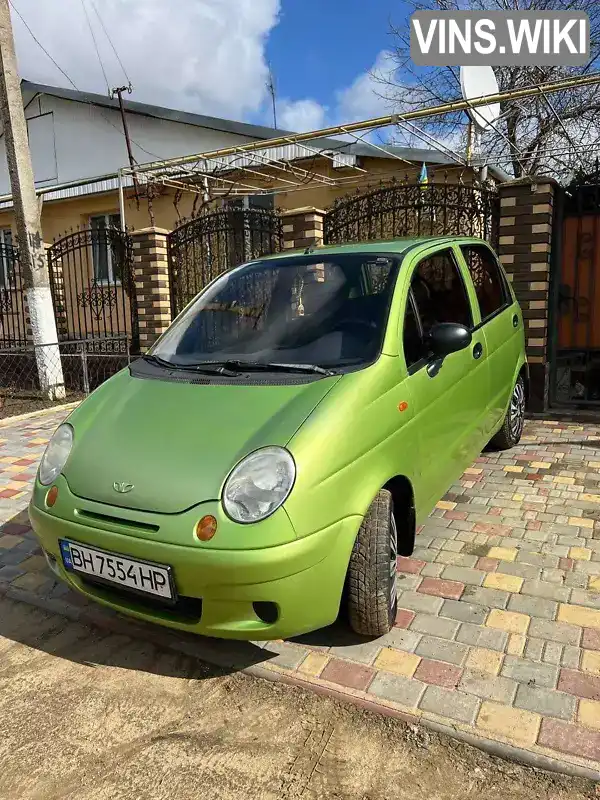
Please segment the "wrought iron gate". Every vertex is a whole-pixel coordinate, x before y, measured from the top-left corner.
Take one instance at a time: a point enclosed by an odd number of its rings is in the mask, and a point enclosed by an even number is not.
[[[324,218],[324,240],[326,244],[336,244],[344,242],[416,236],[441,235],[470,235],[485,238],[496,247],[498,234],[499,211],[497,195],[493,187],[445,183],[404,183],[393,181],[376,189],[337,199]]]
[[[557,220],[561,246],[553,288],[553,309],[554,317],[551,368],[551,400],[555,405],[600,406],[600,165],[596,161],[596,167],[590,174],[581,176],[565,190],[562,200],[562,220]]]
[[[217,276],[248,260],[280,251],[282,247],[282,229],[281,218],[276,211],[259,208],[226,207],[222,209],[202,214],[182,224],[167,236],[172,315],[176,315],[201,289]]]
[[[0,242],[0,349],[9,349],[21,347],[27,343],[27,329],[25,295],[19,265],[18,250],[6,242]]]
[[[131,236],[126,232],[114,227],[90,228],[74,231],[57,241],[47,250],[51,290],[60,341],[87,340],[94,339],[100,351],[105,340],[107,352],[127,352],[128,346],[133,353],[139,349],[139,332],[137,306],[133,273],[133,249]]]

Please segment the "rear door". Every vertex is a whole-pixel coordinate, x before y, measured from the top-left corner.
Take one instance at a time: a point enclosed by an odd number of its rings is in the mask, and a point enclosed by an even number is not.
[[[489,366],[490,394],[488,405],[488,432],[492,433],[504,417],[513,388],[515,373],[523,344],[523,330],[522,313],[510,290],[507,280],[493,251],[483,242],[461,244],[459,249],[472,280],[478,305],[478,319],[475,330],[483,332]]]
[[[432,326],[441,322],[460,323],[471,329],[474,325],[473,311],[466,283],[452,247],[427,252],[413,267],[403,319],[403,349],[408,375],[407,379],[415,411],[419,442],[419,471],[421,476],[417,506],[421,518],[447,490],[481,449],[489,394],[487,363],[483,332],[476,330],[470,347],[447,356],[438,373],[428,371],[427,335]]]

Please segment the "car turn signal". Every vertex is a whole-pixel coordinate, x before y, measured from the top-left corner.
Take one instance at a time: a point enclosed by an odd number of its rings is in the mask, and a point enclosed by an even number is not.
[[[47,507],[53,507],[57,500],[58,496],[58,486],[52,486],[47,493],[45,502]]]
[[[195,534],[200,541],[209,541],[215,535],[217,528],[217,521],[215,517],[211,515],[207,515],[200,519],[195,528]]]

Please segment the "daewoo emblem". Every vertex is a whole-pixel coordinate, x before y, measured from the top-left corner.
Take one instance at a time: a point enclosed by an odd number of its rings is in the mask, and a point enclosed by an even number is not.
[[[127,493],[134,489],[134,485],[129,483],[123,482],[114,482],[113,485],[114,490],[119,493]]]

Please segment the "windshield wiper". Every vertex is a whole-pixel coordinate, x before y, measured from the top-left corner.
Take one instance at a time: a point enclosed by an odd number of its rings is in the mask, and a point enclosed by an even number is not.
[[[219,361],[201,361],[184,364],[174,363],[155,355],[146,354],[141,358],[167,368],[180,370],[199,371],[231,377],[238,375],[240,371],[249,371],[253,370],[315,373],[327,376],[334,376],[335,372],[313,364],[303,364],[238,360],[234,359]]]
[[[336,374],[334,371],[326,369],[320,366],[311,364],[288,363],[255,361],[233,360],[228,360],[221,363],[228,369],[251,370],[274,371],[297,372],[315,373],[327,376],[332,376]]]
[[[211,374],[222,375],[228,377],[234,377],[237,373],[226,367],[223,362],[214,362],[210,361],[204,362],[196,362],[188,364],[180,364],[172,362],[155,355],[149,354],[145,354],[141,357],[150,363],[154,363],[165,368],[186,371],[201,372],[207,374]]]

